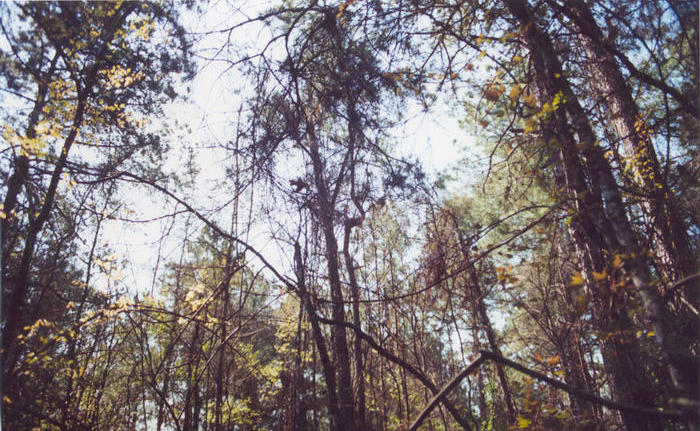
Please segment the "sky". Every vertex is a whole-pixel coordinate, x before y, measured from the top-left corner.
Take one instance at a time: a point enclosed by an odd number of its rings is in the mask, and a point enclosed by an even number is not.
[[[218,181],[225,176],[225,160],[228,154],[218,146],[232,139],[239,105],[246,90],[239,87],[246,79],[226,62],[207,60],[222,47],[230,35],[216,31],[241,19],[241,12],[233,12],[227,1],[212,2],[202,18],[192,14],[184,18],[185,26],[200,39],[194,49],[199,54],[198,72],[193,81],[186,84],[190,91],[186,100],[179,100],[165,108],[165,118],[158,120],[164,124],[179,123],[189,129],[171,142],[172,149],[165,168],[174,172],[181,171],[183,163],[191,153],[200,169],[195,186],[185,199],[205,213],[219,201],[230,198],[218,188]],[[124,263],[121,283],[140,295],[157,293],[157,279],[163,275],[166,261],[176,261],[181,251],[181,242],[186,215],[179,215],[175,221],[166,218],[147,223],[124,225],[115,221],[106,227],[104,240]],[[417,105],[405,106],[407,121],[400,130],[395,130],[396,140],[395,156],[413,156],[418,158],[429,177],[435,179],[438,173],[455,166],[461,158],[464,148],[474,147],[473,137],[459,126],[457,118],[447,105],[441,104],[427,114]],[[132,197],[131,207],[137,208],[141,219],[152,219],[178,208],[172,203],[164,204],[162,197],[155,193],[149,196],[139,194]],[[260,224],[252,232],[249,241],[270,260],[287,266],[289,258],[280,255],[276,243],[270,239],[269,225]],[[269,32],[260,26],[249,26],[245,31],[233,33],[234,40],[245,36],[245,42],[264,43]],[[257,8],[251,6],[245,13],[251,17]]]

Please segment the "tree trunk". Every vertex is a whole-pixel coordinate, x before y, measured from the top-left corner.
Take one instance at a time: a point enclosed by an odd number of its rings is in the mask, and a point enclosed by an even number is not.
[[[595,137],[585,113],[563,75],[560,62],[547,35],[541,32],[523,0],[503,0],[520,23],[524,38],[530,50],[541,97],[548,102],[558,97],[564,106],[553,113],[556,121],[553,125],[559,140],[559,156],[563,162],[563,169],[567,182],[567,191],[576,198],[578,218],[585,222],[592,222],[594,230],[582,229],[582,224],[576,223],[578,250],[604,261],[602,250],[596,251],[596,237],[601,238],[610,253],[623,253],[629,257],[624,265],[640,294],[646,314],[650,320],[676,388],[685,396],[690,396],[697,380],[697,371],[687,346],[672,330],[670,319],[652,282],[644,253],[639,250],[625,211],[616,182],[600,148],[595,145]],[[620,401],[651,407],[653,398],[649,396],[649,387],[638,369],[638,357],[631,355],[635,341],[631,334],[624,334],[625,322],[622,331],[618,328],[617,332],[623,335],[608,338],[605,343],[606,361],[615,382],[615,390]],[[626,310],[616,313],[609,313],[599,301],[596,310],[600,321],[611,324],[626,320]],[[629,430],[657,429],[658,427],[629,414],[622,415]],[[569,130],[570,123],[581,142],[577,147]],[[596,292],[595,282],[588,281],[589,288]],[[590,182],[585,188],[586,173]],[[583,167],[579,162],[579,154],[584,162]],[[584,204],[593,200],[594,206]],[[603,269],[591,268],[599,273]],[[571,116],[571,124],[566,114]],[[629,378],[637,374],[638,378]]]
[[[319,221],[323,233],[325,245],[325,251],[332,304],[331,313],[334,321],[345,323],[345,316],[344,301],[338,263],[338,245],[334,230],[334,207],[325,177],[324,165],[319,152],[318,143],[315,136],[310,136],[309,149],[312,161],[314,178],[317,192],[317,208]],[[345,327],[341,324],[331,327],[334,350],[334,356],[337,373],[339,409],[339,430],[349,430],[356,428],[353,404],[353,388],[351,375],[350,356],[347,341],[347,332]]]
[[[468,266],[468,273],[471,284],[470,288],[471,298],[475,323],[480,324],[483,328],[486,335],[491,350],[501,356],[500,344],[497,339],[496,333],[487,312],[486,304],[485,304],[480,281],[474,263],[470,258],[469,251],[471,246],[467,241],[459,227],[459,223],[454,214],[450,214],[459,240],[463,258],[466,262]],[[506,406],[508,423],[512,425],[516,424],[517,414],[512,398],[510,387],[502,364],[496,363],[495,365],[503,396],[503,399]]]
[[[480,323],[484,330],[491,350],[501,356],[502,355],[495,331],[488,315],[480,285],[473,262],[469,261],[469,272],[472,284],[471,288],[472,292],[472,299],[476,314],[476,321]],[[516,423],[517,413],[513,403],[509,384],[502,364],[498,363],[495,365],[503,396],[507,411],[508,422],[512,425]],[[469,255],[465,255],[465,259],[469,259]]]
[[[642,208],[653,226],[657,248],[665,264],[671,269],[670,281],[678,280],[695,272],[697,266],[692,253],[685,225],[674,202],[672,193],[663,174],[654,148],[629,87],[611,53],[600,44],[604,37],[588,6],[580,0],[570,2],[564,9],[580,31],[579,39],[588,59],[587,68],[592,76],[591,80],[607,109],[608,115],[616,135],[625,150],[625,155],[638,173],[634,177],[642,194]],[[687,290],[694,295],[693,305],[697,305],[697,289],[691,289]]]
[[[352,258],[349,251],[349,238],[352,230],[352,226],[349,221],[346,220],[343,253],[346,269],[349,279],[352,295],[353,305],[352,303],[353,322],[356,327],[361,327],[360,307],[360,290],[356,278],[355,269]],[[356,376],[355,376],[357,396],[357,416],[358,426],[362,429],[367,429],[366,419],[365,402],[364,373],[362,357],[362,342],[360,338],[356,336],[354,346],[354,354],[356,370]]]
[[[336,385],[336,379],[332,364],[328,354],[326,345],[315,310],[305,284],[305,268],[301,256],[301,250],[299,244],[295,242],[295,267],[297,278],[297,286],[299,290],[300,299],[304,308],[307,310],[312,328],[312,333],[315,344],[318,350],[326,382],[326,398],[329,414],[331,417],[331,429],[339,429],[340,413]]]

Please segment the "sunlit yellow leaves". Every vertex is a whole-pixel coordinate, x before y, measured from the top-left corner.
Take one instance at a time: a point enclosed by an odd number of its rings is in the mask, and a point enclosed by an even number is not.
[[[556,355],[546,359],[546,364],[550,366],[554,366],[558,364],[560,360],[560,356]]]
[[[129,30],[130,34],[136,37],[141,39],[146,40],[150,39],[153,31],[154,26],[152,21],[148,20],[141,20],[137,22],[131,22],[129,25]]]
[[[19,156],[46,156],[46,151],[47,143],[44,137],[41,133],[37,133],[37,136],[33,138],[21,135],[9,126],[5,125],[3,128],[3,136],[4,140],[12,145],[19,147]],[[38,132],[44,132],[47,130],[42,127]]]
[[[338,13],[336,14],[336,18],[340,20],[341,23],[345,23],[347,20],[347,13],[345,13],[346,9],[350,6],[357,2],[355,1],[357,0],[350,0],[342,2],[341,3],[338,7]]]
[[[143,78],[143,72],[133,72],[131,68],[125,68],[119,65],[115,65],[104,72],[106,79],[106,85],[108,89],[126,88],[139,81]]]
[[[606,270],[601,271],[603,272],[597,272],[593,271],[593,276],[596,281],[601,281],[606,279],[608,275]]]
[[[114,281],[118,281],[124,278],[125,274],[122,268],[117,264],[116,260],[117,256],[115,254],[111,254],[103,257],[104,258],[96,258],[92,261],[96,266],[103,270],[103,271],[109,279]]]
[[[503,44],[504,43],[518,36],[516,35],[518,34],[511,32],[510,32],[503,35],[500,40]]]
[[[615,257],[613,264],[613,266],[615,269],[619,269],[622,265],[622,258],[620,254],[616,254]]]
[[[509,93],[509,96],[514,102],[517,101],[522,91],[520,85],[518,84],[514,84]]]
[[[579,286],[584,284],[584,279],[581,273],[577,273],[572,276],[569,285],[573,287]]]
[[[514,268],[511,264],[506,267],[500,266],[496,267],[497,280],[502,283],[513,283],[518,281],[518,279],[513,273]]]
[[[545,358],[541,355],[539,353],[535,353],[533,356],[534,360],[539,363],[544,364],[550,367],[554,367],[555,366],[559,363],[560,359],[561,358],[557,355]]]
[[[555,96],[552,102],[552,105],[554,109],[555,110],[565,103],[566,103],[566,99],[561,91],[559,91]]]
[[[523,102],[528,106],[532,108],[538,107],[537,106],[537,101],[535,97],[532,93],[529,93],[522,97]]]
[[[518,428],[524,429],[529,427],[532,422],[531,420],[522,417],[518,417]]]
[[[536,131],[538,126],[538,122],[535,118],[531,117],[525,121],[524,129],[525,133],[531,133]]]

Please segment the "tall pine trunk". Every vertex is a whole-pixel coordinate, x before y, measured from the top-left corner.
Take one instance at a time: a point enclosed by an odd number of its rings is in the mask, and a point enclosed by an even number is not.
[[[676,280],[694,273],[697,268],[683,220],[673,200],[673,196],[661,168],[652,142],[631,91],[612,54],[602,45],[605,39],[588,6],[581,0],[569,2],[566,10],[580,32],[579,39],[588,59],[587,67],[592,79],[590,80],[604,105],[616,136],[623,145],[625,156],[635,172],[636,185],[642,196],[642,207],[653,228],[656,239],[656,247],[664,262],[670,269],[670,280]],[[697,290],[691,289],[695,296],[694,304],[697,304]],[[604,43],[610,44],[614,42],[608,40]]]
[[[690,396],[697,380],[697,371],[687,346],[670,325],[670,320],[652,280],[644,253],[639,249],[634,232],[628,220],[618,187],[610,167],[598,146],[586,114],[565,78],[551,41],[539,28],[532,16],[527,3],[522,0],[504,0],[506,5],[520,23],[524,39],[530,51],[541,101],[552,102],[558,98],[563,104],[553,114],[551,126],[556,134],[559,160],[563,169],[567,193],[575,199],[578,222],[574,224],[575,244],[582,258],[587,258],[589,265],[606,261],[604,252],[626,254],[625,268],[640,295],[644,309],[654,331],[675,386],[682,395]],[[639,405],[653,405],[648,383],[638,368],[638,356],[633,356],[636,341],[630,333],[625,334],[627,314],[625,309],[605,307],[594,279],[586,281],[597,300],[595,310],[596,318],[620,336],[607,337],[603,349],[605,361],[614,381],[614,390],[619,400]],[[649,419],[623,413],[624,424],[631,430],[658,429]],[[605,265],[597,269],[594,265],[590,270],[601,272]],[[573,140],[572,129],[577,135],[578,144]],[[604,248],[599,248],[602,241]]]

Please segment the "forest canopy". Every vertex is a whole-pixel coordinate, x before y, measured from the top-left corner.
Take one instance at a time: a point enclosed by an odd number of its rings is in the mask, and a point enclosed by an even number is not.
[[[161,1],[145,2],[0,2],[0,166],[2,377],[0,427],[10,430],[591,430],[700,430],[700,200],[698,6],[693,0],[268,1]]]

